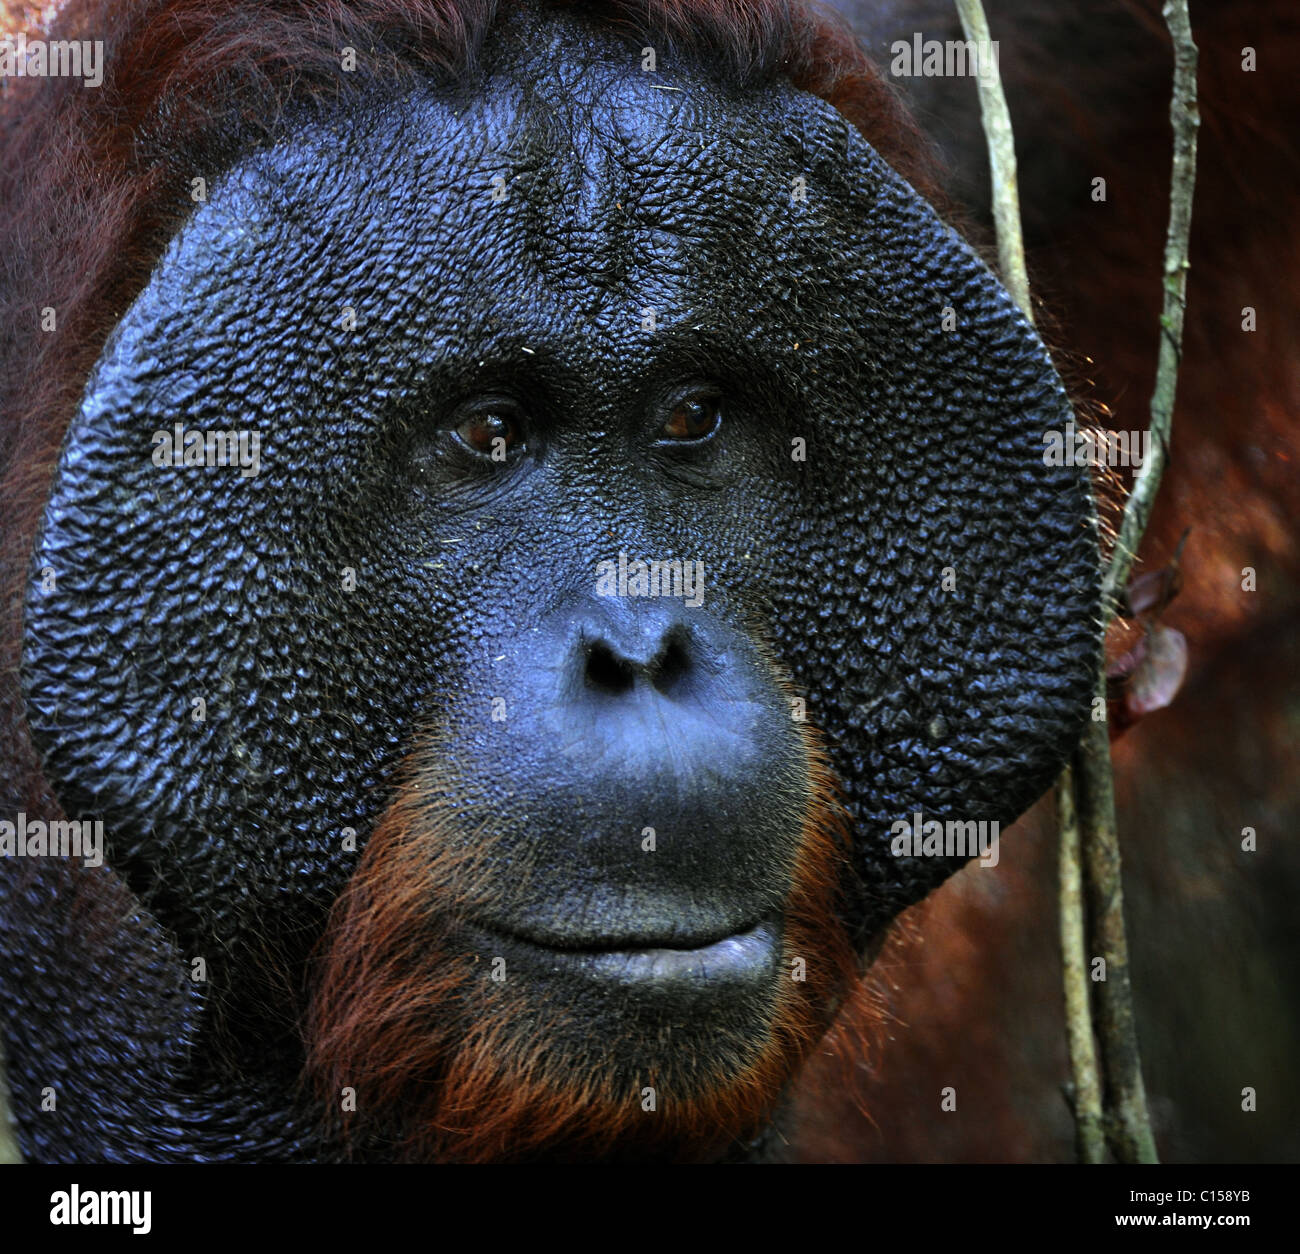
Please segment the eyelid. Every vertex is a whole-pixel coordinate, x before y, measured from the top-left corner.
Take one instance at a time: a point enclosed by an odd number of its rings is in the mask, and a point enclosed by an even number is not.
[[[466,400],[452,406],[447,412],[445,427],[453,430],[474,418],[497,413],[507,416],[524,425],[524,408],[512,397],[503,394],[478,396]]]

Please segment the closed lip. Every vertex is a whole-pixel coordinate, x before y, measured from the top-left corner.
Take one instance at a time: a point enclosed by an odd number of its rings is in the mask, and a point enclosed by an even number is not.
[[[656,939],[567,939],[558,945],[509,932],[493,926],[476,922],[470,930],[486,940],[531,951],[552,967],[625,983],[757,978],[774,967],[778,946],[778,929],[767,920],[718,937]]]

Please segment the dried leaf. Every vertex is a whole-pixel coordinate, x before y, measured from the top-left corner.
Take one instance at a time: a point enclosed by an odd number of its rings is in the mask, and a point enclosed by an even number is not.
[[[1135,720],[1169,705],[1181,687],[1187,671],[1188,651],[1185,637],[1176,629],[1155,623],[1149,629],[1144,642],[1143,655],[1127,680],[1124,699],[1126,712]]]

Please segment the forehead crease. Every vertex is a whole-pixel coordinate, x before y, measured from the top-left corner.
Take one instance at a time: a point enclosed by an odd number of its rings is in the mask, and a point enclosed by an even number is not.
[[[434,290],[463,292],[470,307],[492,308],[500,320],[552,321],[558,311],[579,309],[603,335],[634,334],[643,304],[655,304],[666,318],[677,308],[697,316],[709,290],[735,301],[747,287],[766,285],[733,260],[782,229],[791,175],[800,169],[799,152],[826,147],[826,119],[777,92],[740,100],[723,98],[709,83],[693,82],[680,92],[657,92],[625,74],[596,91],[589,82],[536,81],[525,87],[498,77],[478,99],[458,107],[430,94],[408,97],[346,122],[311,127],[238,171],[229,212],[240,234],[265,242],[292,239],[294,268],[320,272],[332,289],[365,274],[381,280],[393,300],[421,306]],[[260,285],[266,275],[246,246],[228,259]],[[492,203],[493,178],[506,179],[506,202]],[[302,286],[299,300],[316,298]]]
[[[718,256],[748,248],[778,225],[796,164],[792,154],[803,144],[791,138],[790,121],[779,139],[771,135],[770,102],[754,101],[751,109],[715,98],[708,84],[696,84],[678,94],[658,93],[640,84],[623,82],[594,104],[584,100],[569,110],[550,99],[520,124],[525,148],[530,146],[529,179],[520,185],[528,225],[519,244],[530,248],[549,281],[572,287],[576,271],[604,291],[640,283],[656,290],[716,270]]]

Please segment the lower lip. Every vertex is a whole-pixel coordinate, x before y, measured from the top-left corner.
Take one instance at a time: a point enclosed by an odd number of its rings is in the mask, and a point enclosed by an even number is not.
[[[552,969],[583,975],[598,980],[627,985],[678,984],[686,982],[725,982],[766,979],[774,971],[779,953],[776,928],[765,922],[748,930],[697,948],[643,948],[623,950],[557,949],[522,940],[483,932],[497,944],[507,942],[545,960]]]

